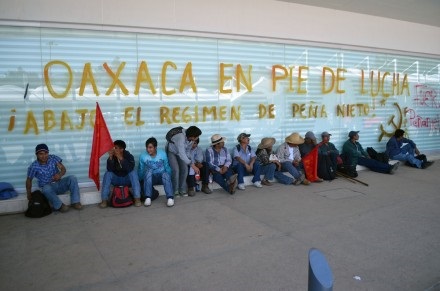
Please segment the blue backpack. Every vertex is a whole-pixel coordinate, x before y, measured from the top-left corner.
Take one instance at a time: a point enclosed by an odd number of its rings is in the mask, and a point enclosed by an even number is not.
[[[18,193],[16,192],[11,184],[6,182],[0,182],[0,200],[4,200],[16,197],[18,196]]]

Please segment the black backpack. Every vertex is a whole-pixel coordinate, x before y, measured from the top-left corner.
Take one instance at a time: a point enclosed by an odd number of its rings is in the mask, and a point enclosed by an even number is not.
[[[133,203],[133,199],[128,186],[114,186],[113,189],[109,202],[110,206],[115,208],[126,207],[131,206]]]
[[[332,180],[336,178],[336,169],[334,169],[330,158],[328,155],[318,155],[318,169],[317,171],[318,177],[328,181]]]
[[[174,128],[173,128],[168,131],[166,135],[166,140],[170,143],[174,143],[171,140],[172,137],[177,134],[182,133],[183,129],[183,127],[179,126]]]
[[[40,190],[35,190],[37,191],[32,192],[30,201],[28,203],[28,208],[25,213],[25,216],[33,218],[40,218],[48,215],[52,213],[52,210],[47,199]]]

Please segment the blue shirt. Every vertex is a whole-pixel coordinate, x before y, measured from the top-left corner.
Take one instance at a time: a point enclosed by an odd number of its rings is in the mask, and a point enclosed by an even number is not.
[[[53,176],[59,173],[60,169],[58,168],[57,164],[62,162],[61,158],[55,155],[49,155],[48,159],[46,164],[42,164],[36,159],[28,168],[27,177],[31,179],[37,178],[39,187],[42,188],[49,183],[53,182]]]
[[[140,180],[143,180],[145,174],[147,170],[152,170],[152,174],[161,174],[167,171],[171,176],[171,169],[169,165],[168,159],[165,151],[161,149],[157,149],[157,152],[155,157],[150,156],[146,151],[140,155],[139,162],[138,175]]]

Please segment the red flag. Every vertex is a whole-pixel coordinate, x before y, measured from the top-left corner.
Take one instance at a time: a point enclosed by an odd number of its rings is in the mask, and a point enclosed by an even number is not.
[[[89,177],[94,181],[96,185],[98,190],[100,190],[100,172],[99,174],[100,166],[100,157],[107,152],[113,148],[113,142],[104,119],[100,108],[98,102],[96,104],[96,110],[94,130],[93,137],[89,168]]]
[[[305,172],[306,178],[311,182],[315,182],[318,178],[317,172],[318,158],[318,151],[319,145],[318,145],[313,148],[313,150],[309,152],[306,156],[302,158],[302,160]]]

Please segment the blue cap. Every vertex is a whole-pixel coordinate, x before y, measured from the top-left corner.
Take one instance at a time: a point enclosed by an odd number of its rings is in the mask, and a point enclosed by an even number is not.
[[[37,154],[41,151],[49,152],[48,146],[45,144],[38,144],[35,149],[35,154]]]

